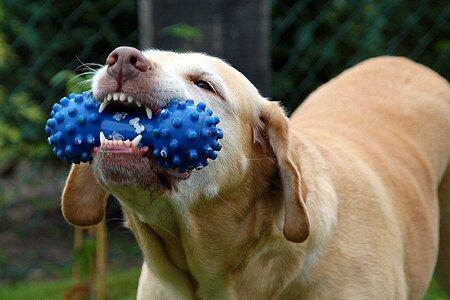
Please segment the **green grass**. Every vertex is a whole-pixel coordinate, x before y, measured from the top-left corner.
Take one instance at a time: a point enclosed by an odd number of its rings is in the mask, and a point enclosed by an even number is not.
[[[450,298],[448,294],[443,290],[439,284],[439,283],[434,277],[423,300],[450,300]]]
[[[70,279],[62,279],[60,280],[47,281],[31,283],[20,283],[9,286],[0,287],[0,300],[12,299],[17,300],[26,300],[30,299],[37,300],[49,300],[64,299],[64,294],[72,288]],[[140,268],[130,270],[109,272],[108,277],[107,300],[128,300],[135,299]],[[441,288],[437,280],[433,279],[424,300],[450,300],[450,298]]]
[[[8,300],[10,299],[19,300],[31,299],[36,300],[51,300],[64,299],[64,294],[71,289],[72,284],[70,279],[62,279],[58,280],[46,281],[29,283],[24,282],[13,285],[4,286],[0,286],[0,300]],[[140,271],[140,267],[132,270],[110,272],[108,275],[107,298],[113,300],[127,300],[136,299],[137,285]]]

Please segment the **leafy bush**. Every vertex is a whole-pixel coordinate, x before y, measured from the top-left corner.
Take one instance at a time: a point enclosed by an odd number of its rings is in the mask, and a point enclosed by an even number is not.
[[[103,63],[111,49],[124,44],[137,45],[137,11],[135,2],[124,0],[77,1],[73,0],[59,1],[46,1],[16,0],[14,1],[4,1],[0,7],[0,108],[0,172],[19,158],[40,159],[47,158],[50,152],[44,131],[44,124],[53,103],[62,96],[76,88],[81,79],[76,77],[75,69],[81,65],[83,70],[85,62]]]
[[[445,77],[450,78],[450,67],[448,63],[450,56],[450,24],[447,20],[450,16],[450,5],[444,1],[424,1],[420,2],[401,0],[382,0],[378,1],[340,0],[322,1],[272,0],[272,33],[273,98],[282,99],[291,111],[314,89],[347,68],[367,58],[382,55],[396,55],[407,56],[436,70]]]
[[[44,159],[49,157],[50,149],[45,143],[44,123],[53,102],[74,89],[87,89],[82,83],[86,76],[76,77],[78,72],[82,72],[86,62],[102,63],[111,49],[121,45],[137,45],[137,9],[135,1],[120,0],[78,1],[73,0],[57,1],[7,0],[0,7],[0,134],[0,172],[20,158]],[[272,60],[273,74],[272,95],[274,99],[283,100],[289,109],[293,110],[312,90],[350,66],[369,57],[383,54],[408,56],[435,69],[445,77],[450,78],[450,67],[448,63],[450,55],[450,25],[447,21],[450,15],[450,6],[444,1],[423,1],[419,3],[403,0],[358,1],[352,0],[311,1],[306,0],[272,0]],[[186,22],[163,28],[162,34],[190,40],[201,38],[201,33]]]

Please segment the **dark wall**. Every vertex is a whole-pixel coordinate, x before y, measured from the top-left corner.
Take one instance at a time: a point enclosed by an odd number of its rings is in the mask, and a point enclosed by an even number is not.
[[[141,0],[141,25],[148,21],[147,28],[141,30],[141,42],[144,47],[149,46],[162,49],[189,50],[204,52],[224,59],[240,71],[253,82],[263,95],[267,96],[269,92],[269,83],[270,79],[269,70],[270,66],[269,55],[269,10],[267,0],[250,0],[246,1],[226,0],[199,1],[189,0]],[[197,39],[184,39],[169,33],[164,29],[172,25],[184,23],[194,27],[201,32],[201,37]],[[152,24],[153,28],[148,27]]]

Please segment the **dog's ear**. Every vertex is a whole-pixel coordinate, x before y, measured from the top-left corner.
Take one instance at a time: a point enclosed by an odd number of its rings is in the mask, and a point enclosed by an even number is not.
[[[306,187],[302,183],[301,172],[298,159],[294,159],[295,149],[292,149],[289,132],[289,122],[282,108],[275,102],[265,101],[261,112],[260,119],[267,139],[276,157],[280,177],[283,191],[285,214],[283,233],[287,240],[298,243],[305,241],[309,237],[310,225],[305,201],[306,199]]]
[[[104,219],[106,205],[109,193],[102,188],[97,181],[93,172],[92,165],[85,163],[80,164],[73,164],[69,175],[66,181],[61,202],[63,215],[68,222],[76,226],[84,227],[97,224]]]

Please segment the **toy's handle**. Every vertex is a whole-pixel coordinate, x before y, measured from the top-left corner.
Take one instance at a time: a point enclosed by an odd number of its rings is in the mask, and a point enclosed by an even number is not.
[[[50,118],[45,129],[49,136],[48,141],[53,147],[54,153],[59,157],[73,163],[86,162],[90,161],[92,148],[100,146],[100,131],[109,140],[133,140],[139,136],[140,140],[138,147],[144,145],[150,147],[154,156],[167,168],[176,168],[181,172],[194,168],[200,169],[208,164],[207,158],[215,159],[221,147],[218,141],[223,135],[221,129],[216,127],[220,119],[211,112],[203,102],[195,105],[193,100],[181,101],[175,100],[149,120],[145,113],[113,112],[106,109],[102,113],[98,113],[98,103],[86,92],[80,95],[71,94],[68,98],[64,97],[61,101],[53,106]]]
[[[208,159],[217,159],[216,151],[220,151],[222,147],[218,141],[223,137],[222,129],[215,127],[220,121],[206,105],[201,102],[195,105],[193,100],[181,101],[173,100],[149,121],[146,114],[140,113],[116,112],[112,113],[106,108],[102,115],[103,119],[100,124],[100,129],[107,139],[132,140],[141,135],[141,139],[138,146],[147,146],[151,148],[153,156],[158,159],[165,168],[178,168],[179,172],[184,172],[188,169],[194,168],[199,169],[208,165]]]

